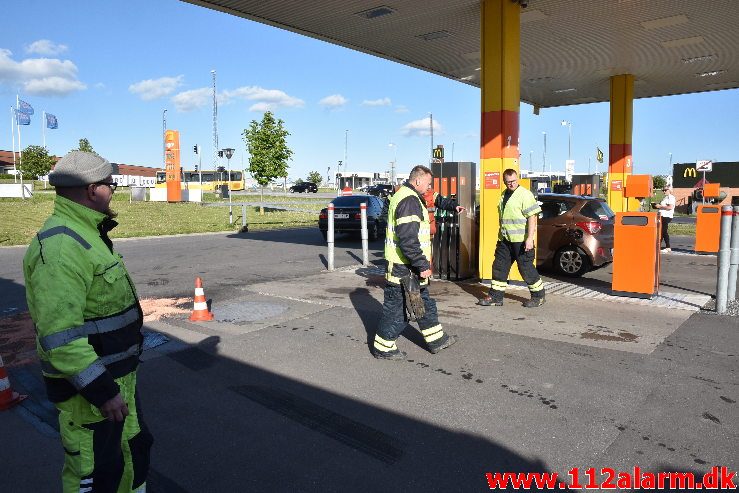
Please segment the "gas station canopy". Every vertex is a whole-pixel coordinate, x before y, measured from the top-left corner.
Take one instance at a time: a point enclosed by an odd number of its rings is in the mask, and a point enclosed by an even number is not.
[[[549,107],[609,101],[610,77],[622,74],[635,75],[634,98],[642,98],[737,88],[739,82],[739,0],[510,0],[525,5],[521,12],[521,99],[537,107]],[[397,62],[479,87],[480,81],[480,0],[182,0],[191,3],[274,26]]]

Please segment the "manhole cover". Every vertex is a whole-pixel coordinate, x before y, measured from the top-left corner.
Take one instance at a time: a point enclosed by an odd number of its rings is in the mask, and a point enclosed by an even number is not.
[[[277,316],[281,314],[287,310],[287,306],[278,303],[260,302],[240,302],[235,303],[220,305],[213,307],[213,312],[216,321],[240,324],[251,322]]]

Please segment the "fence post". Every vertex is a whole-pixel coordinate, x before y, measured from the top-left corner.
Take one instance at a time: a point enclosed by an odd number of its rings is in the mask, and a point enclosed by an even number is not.
[[[246,215],[247,211],[246,206],[245,204],[242,204],[242,231],[240,232],[248,232],[247,222]]]
[[[361,222],[361,229],[362,251],[362,264],[365,268],[369,265],[368,256],[368,241],[367,218],[367,204],[364,202],[360,204]]]
[[[717,313],[722,314],[727,311],[727,303],[730,251],[731,229],[731,224],[733,213],[732,206],[721,206],[720,240],[719,243],[717,278],[716,307]]]
[[[736,292],[737,276],[739,268],[739,206],[734,206],[733,210],[730,247],[730,263],[728,279],[728,300],[732,300],[736,299]]]
[[[328,219],[327,217],[328,225],[327,233],[328,255],[328,270],[333,272],[334,268],[334,204],[329,202],[328,207]]]

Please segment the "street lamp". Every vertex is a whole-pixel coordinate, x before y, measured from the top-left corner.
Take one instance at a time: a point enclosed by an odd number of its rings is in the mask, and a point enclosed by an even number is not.
[[[163,123],[163,137],[162,135],[163,143],[163,161],[166,169],[166,129],[167,131],[166,117],[167,109],[163,109],[163,115],[162,119]]]
[[[572,123],[571,121],[563,120],[561,122],[562,127],[563,126],[567,126],[568,128],[568,161],[571,161],[571,144],[572,132],[571,134]]]
[[[229,195],[229,223],[233,224],[232,204],[232,200],[230,186],[231,177],[230,170],[230,160],[234,153],[235,149],[231,148],[224,148],[223,151],[224,155],[227,159],[227,185],[229,192],[228,197]]]
[[[543,159],[542,172],[546,172],[546,147],[547,149],[546,140],[546,132],[542,132],[543,136]]]

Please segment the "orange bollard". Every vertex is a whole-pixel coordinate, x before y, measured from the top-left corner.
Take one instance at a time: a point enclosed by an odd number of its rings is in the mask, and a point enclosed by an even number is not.
[[[17,404],[26,398],[28,396],[19,394],[11,389],[9,380],[1,355],[0,357],[0,411],[6,410]]]
[[[209,321],[213,320],[214,316],[208,309],[206,298],[204,294],[204,290],[202,286],[202,281],[200,277],[196,277],[195,284],[195,293],[193,310],[189,319],[191,321]]]

